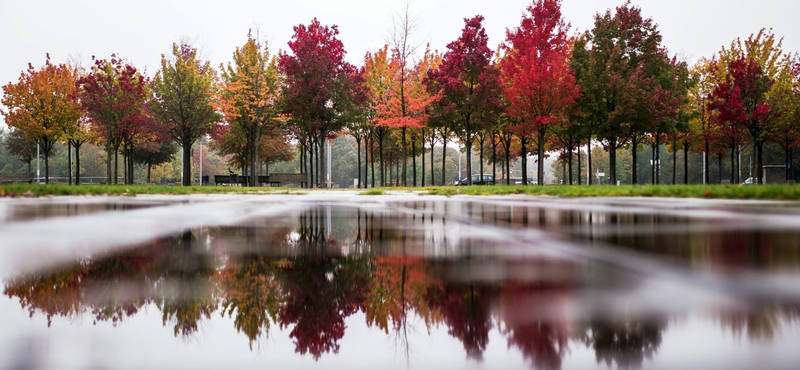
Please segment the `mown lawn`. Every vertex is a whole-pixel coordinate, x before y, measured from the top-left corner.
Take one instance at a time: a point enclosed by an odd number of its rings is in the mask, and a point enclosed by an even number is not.
[[[564,197],[599,197],[622,196],[700,198],[800,200],[800,185],[669,185],[577,186],[542,186],[498,185],[496,186],[456,186],[405,188],[379,188],[364,190],[359,189],[355,190],[358,194],[371,195],[378,195],[412,191],[418,194],[443,195],[504,195],[515,194]],[[217,186],[193,186],[189,187],[136,185],[88,185],[72,186],[60,184],[48,185],[26,184],[14,184],[12,185],[0,185],[0,196],[12,197],[23,196],[76,195],[123,195],[134,196],[138,194],[173,194],[177,195],[192,194],[303,194],[314,192],[314,189],[229,187]],[[331,189],[320,189],[327,191]]]
[[[53,184],[48,185],[26,184],[11,184],[9,185],[0,185],[0,196],[28,196],[69,195],[125,195],[134,196],[138,194],[172,194],[177,195],[196,194],[274,194],[291,192],[293,193],[306,192],[306,189],[280,188],[258,188],[214,186],[191,186],[187,187],[173,186],[129,185],[75,185]]]
[[[704,198],[737,199],[763,199],[800,200],[800,186],[796,185],[657,185],[648,185],[598,186],[594,185],[550,186],[538,186],[498,185],[496,186],[458,186],[425,188],[429,194],[450,195],[462,194],[469,195],[503,195],[512,194],[541,195],[565,197],[607,197],[618,196]]]

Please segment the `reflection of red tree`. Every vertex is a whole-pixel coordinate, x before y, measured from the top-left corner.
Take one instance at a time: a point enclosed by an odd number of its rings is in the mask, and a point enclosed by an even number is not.
[[[566,321],[562,316],[564,302],[570,292],[566,289],[554,287],[543,287],[539,285],[522,286],[514,283],[509,283],[504,288],[501,304],[501,314],[506,327],[504,331],[508,339],[509,346],[515,346],[519,348],[525,358],[531,362],[534,368],[545,369],[559,369],[567,347],[567,343],[570,335]]]
[[[369,286],[366,276],[367,263],[359,259],[303,258],[295,261],[286,271],[284,290],[286,300],[279,312],[279,319],[283,327],[295,324],[289,336],[295,340],[296,352],[302,354],[311,353],[315,359],[328,352],[338,353],[339,346],[338,342],[344,335],[346,326],[344,322],[345,318],[364,308],[364,299]]]
[[[487,288],[477,287],[473,285],[465,286],[448,285],[442,290],[430,290],[429,295],[430,305],[439,307],[444,322],[449,328],[448,333],[462,342],[468,358],[482,360],[482,355],[488,343],[488,334],[492,326],[491,317],[489,307],[491,291]]]

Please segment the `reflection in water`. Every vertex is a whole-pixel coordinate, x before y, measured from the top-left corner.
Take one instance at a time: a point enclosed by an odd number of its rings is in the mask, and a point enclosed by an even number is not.
[[[508,348],[517,348],[534,369],[559,369],[571,345],[592,348],[599,364],[635,369],[657,354],[668,319],[661,316],[627,317],[618,313],[575,315],[569,307],[577,305],[583,292],[600,287],[607,290],[624,289],[600,284],[579,264],[561,259],[536,258],[524,259],[481,259],[468,253],[471,247],[488,243],[461,237],[457,224],[431,214],[368,212],[354,208],[326,207],[305,212],[294,218],[262,219],[247,225],[196,229],[117,254],[89,257],[58,269],[7,279],[4,294],[18,299],[31,316],[39,312],[47,316],[49,326],[53,316],[75,317],[88,313],[96,320],[117,325],[150,304],[160,310],[164,326],[170,326],[176,336],[193,336],[215,312],[232,318],[236,330],[248,337],[250,347],[268,337],[273,326],[287,329],[298,353],[318,359],[325,354],[337,353],[347,329],[345,319],[362,312],[368,325],[393,337],[396,348],[407,359],[412,351],[410,317],[423,322],[428,333],[441,326],[462,345],[468,359],[481,361],[489,345],[490,332],[495,329],[506,338]],[[467,210],[467,215],[498,225],[520,223],[546,228],[588,223],[572,231],[581,239],[585,230],[628,222],[643,223],[641,215],[632,218],[576,213],[551,214],[541,210],[491,208],[478,204]],[[724,327],[753,339],[769,339],[783,326],[800,318],[799,307],[778,302],[740,311],[720,310],[713,314]],[[747,267],[755,261],[785,260],[767,245],[751,250],[752,242],[724,234],[717,254],[713,243],[700,258],[691,248],[663,248],[645,243],[655,253],[717,260],[725,266],[745,258]],[[681,224],[682,220],[661,218],[660,223]],[[624,246],[629,236],[615,235],[616,240]],[[603,266],[592,266],[596,274]],[[593,238],[608,241],[610,236]],[[459,214],[464,209],[449,209]],[[715,240],[711,235],[703,243]]]
[[[597,363],[605,363],[608,367],[614,362],[619,369],[635,369],[641,367],[645,358],[651,359],[661,345],[662,333],[667,325],[662,320],[656,319],[622,320],[602,320],[590,322],[585,334],[585,342],[594,349]]]
[[[0,213],[0,222],[21,221],[28,221],[37,220],[55,217],[71,217],[102,212],[108,212],[127,211],[153,207],[167,203],[165,202],[119,201],[108,203],[95,203],[91,202],[81,203],[57,203],[43,202],[21,203],[13,203],[8,205],[5,214]]]

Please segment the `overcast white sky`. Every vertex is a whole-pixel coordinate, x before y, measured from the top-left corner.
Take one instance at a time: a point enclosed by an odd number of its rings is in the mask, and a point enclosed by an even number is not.
[[[376,49],[383,45],[390,26],[390,13],[404,9],[405,0],[376,1],[364,0],[203,1],[142,0],[138,1],[87,0],[75,1],[0,0],[0,35],[3,45],[0,54],[0,85],[15,81],[29,62],[41,66],[48,51],[55,62],[62,62],[73,56],[80,56],[86,65],[92,56],[106,57],[115,52],[152,75],[158,67],[161,54],[170,51],[171,43],[184,36],[194,39],[215,66],[228,61],[235,47],[244,43],[248,29],[258,25],[275,50],[284,49],[293,33],[292,27],[316,17],[324,24],[339,26],[349,62],[361,66],[365,52]],[[800,51],[800,1],[796,0],[634,0],[646,17],[652,17],[660,27],[666,47],[691,61],[710,55],[737,37],[744,38],[762,28],[773,28],[776,35],[785,37],[784,49],[791,52]],[[443,50],[448,42],[458,37],[465,17],[483,14],[492,49],[503,41],[505,29],[516,26],[530,0],[418,0],[411,3],[411,10],[419,16],[420,28],[416,36],[417,40],[430,43],[434,49]],[[594,14],[622,4],[624,0],[563,0],[563,15],[576,31],[591,28]]]

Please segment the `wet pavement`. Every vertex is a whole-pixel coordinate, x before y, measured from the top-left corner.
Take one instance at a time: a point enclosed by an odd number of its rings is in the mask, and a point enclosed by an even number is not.
[[[0,297],[0,369],[189,368],[409,369],[452,368],[515,369],[798,369],[800,360],[800,202],[692,200],[647,198],[451,197],[401,195],[312,194],[306,195],[226,195],[50,198],[0,200],[0,270],[4,295]]]

